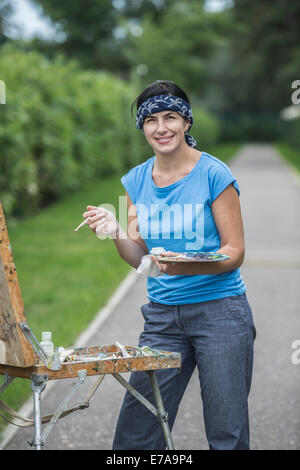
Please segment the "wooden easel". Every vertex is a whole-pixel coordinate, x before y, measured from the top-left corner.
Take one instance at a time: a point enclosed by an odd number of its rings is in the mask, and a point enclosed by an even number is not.
[[[89,399],[84,403],[69,410],[67,408],[68,403],[85,380],[86,376],[97,375],[98,378],[89,395],[95,392],[106,374],[110,374],[138,400],[155,415],[160,421],[168,449],[174,449],[167,418],[154,370],[180,368],[181,364],[181,354],[157,350],[153,356],[142,356],[138,348],[126,346],[127,356],[115,345],[80,348],[74,350],[75,359],[71,362],[61,363],[57,358],[50,364],[38,342],[26,322],[22,297],[12,253],[3,211],[0,202],[0,375],[4,375],[4,382],[0,388],[0,393],[8,386],[15,377],[30,379],[33,393],[34,415],[34,420],[24,419],[26,425],[34,425],[34,438],[29,444],[34,446],[38,450],[42,449],[46,439],[58,419],[73,411],[87,407]],[[53,414],[45,417],[41,417],[41,394],[45,387],[48,380],[66,379],[75,377],[77,380],[68,394]],[[156,407],[132,387],[120,374],[132,371],[147,371],[152,386]],[[114,355],[113,359],[104,360],[94,359],[99,353],[106,354],[108,358]],[[10,413],[19,419],[23,419],[16,413]],[[48,423],[43,431],[42,423]],[[11,410],[0,400],[1,404],[6,406],[6,410]],[[78,359],[84,355],[86,360]]]

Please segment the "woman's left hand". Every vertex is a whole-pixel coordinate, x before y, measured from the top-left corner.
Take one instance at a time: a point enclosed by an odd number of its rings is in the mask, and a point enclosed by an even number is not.
[[[186,271],[187,266],[184,266],[188,263],[169,262],[171,261],[165,262],[159,262],[156,257],[152,255],[151,257],[152,259],[156,264],[158,268],[163,274],[174,275],[182,275],[186,274],[187,269]],[[170,256],[175,254],[175,253],[171,251],[167,251],[163,253]]]
[[[223,262],[219,261],[214,263],[208,262],[194,263],[196,262],[174,262],[170,261],[164,262],[158,261],[156,257],[152,255],[151,258],[156,264],[158,268],[163,274],[174,275],[200,275],[215,274],[217,271],[216,266]],[[174,252],[168,251],[163,253],[170,256],[175,254]]]

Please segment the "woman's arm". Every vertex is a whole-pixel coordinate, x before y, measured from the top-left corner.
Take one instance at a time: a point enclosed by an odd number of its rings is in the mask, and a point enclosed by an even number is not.
[[[144,255],[148,254],[148,249],[144,241],[141,237],[138,228],[137,212],[135,207],[130,197],[125,190],[125,194],[127,199],[128,220],[127,227],[127,235],[120,226],[115,239],[113,239],[119,254],[122,258],[132,266],[136,268],[140,265],[141,259]]]
[[[214,220],[220,235],[221,243],[221,248],[216,252],[227,255],[231,258],[223,261],[198,263],[178,263],[174,266],[163,263],[157,263],[160,270],[170,275],[218,274],[234,270],[241,266],[243,262],[245,253],[243,224],[239,199],[236,189],[231,184],[220,194],[212,204],[212,209]]]

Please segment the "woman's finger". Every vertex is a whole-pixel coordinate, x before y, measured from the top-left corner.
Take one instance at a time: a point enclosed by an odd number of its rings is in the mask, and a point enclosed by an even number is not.
[[[101,235],[105,234],[106,222],[104,221],[105,222],[101,222],[97,224],[96,223],[95,230],[96,234]]]
[[[107,212],[106,214],[104,211],[97,209],[99,210],[92,210],[84,212],[83,215],[84,218],[89,218],[91,220],[95,217],[100,216],[102,217],[107,216]]]
[[[96,222],[98,221],[94,222],[89,225],[92,230],[96,230],[97,229],[102,230],[105,225],[105,222]]]
[[[103,214],[96,214],[96,215],[89,218],[91,223],[92,223],[105,218],[105,215]]]
[[[96,214],[96,211],[87,211],[85,212],[81,215],[85,218],[91,217],[92,216]]]

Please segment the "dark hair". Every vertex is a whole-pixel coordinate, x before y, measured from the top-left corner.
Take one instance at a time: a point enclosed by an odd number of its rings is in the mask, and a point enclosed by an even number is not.
[[[135,105],[137,109],[144,101],[154,96],[161,95],[171,95],[179,97],[190,103],[189,99],[187,95],[184,90],[179,87],[178,85],[171,81],[165,80],[157,80],[151,84],[146,87],[134,101],[131,106],[131,114],[133,114],[133,109]]]

